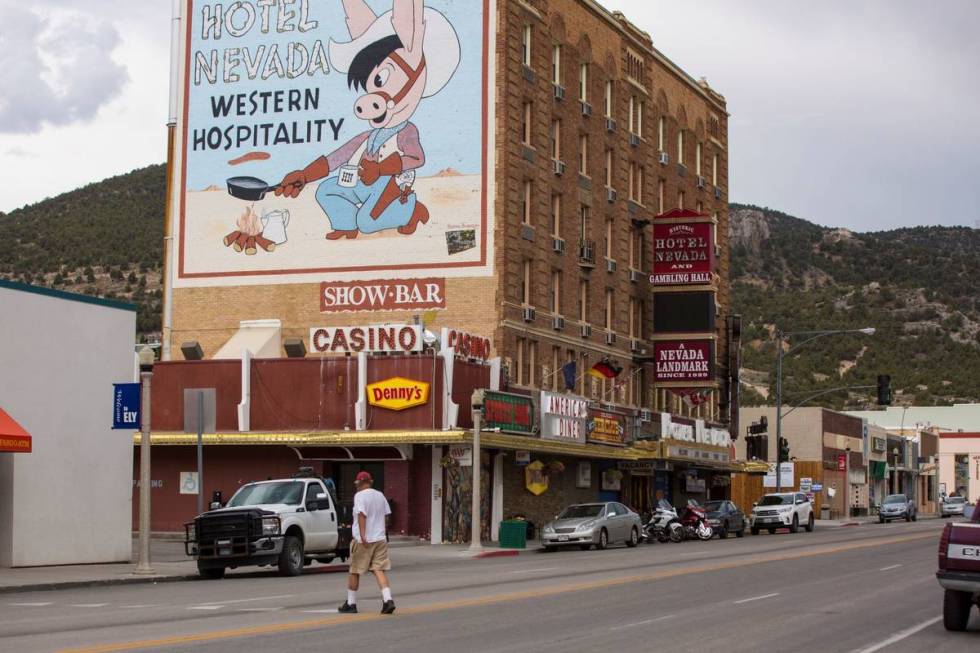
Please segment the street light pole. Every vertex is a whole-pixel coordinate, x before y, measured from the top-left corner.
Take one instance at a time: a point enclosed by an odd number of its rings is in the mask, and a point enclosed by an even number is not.
[[[793,332],[786,332],[776,329],[777,348],[776,395],[776,442],[777,446],[776,467],[776,493],[781,492],[781,467],[779,451],[779,446],[781,439],[782,405],[782,365],[785,354],[796,350],[812,341],[825,336],[855,333],[860,333],[866,335],[874,335],[876,329],[872,327],[859,329]],[[790,349],[788,352],[784,352],[783,346],[784,342],[788,342],[791,337],[805,335],[809,337]]]
[[[850,454],[851,450],[849,445],[845,447],[845,481],[844,485],[845,491],[844,501],[845,505],[845,519],[850,520],[850,495],[851,489],[850,480]]]
[[[478,390],[473,392],[472,401],[474,430],[473,434],[472,457],[472,480],[471,484],[472,494],[471,519],[471,541],[468,553],[478,553],[482,551],[481,514],[481,466],[480,437],[482,429],[482,423],[483,395],[482,391]]]
[[[139,351],[140,376],[141,384],[141,428],[140,461],[139,522],[138,543],[138,563],[134,573],[142,575],[154,574],[150,559],[151,475],[150,407],[151,401],[151,385],[154,354],[149,346],[143,345]]]

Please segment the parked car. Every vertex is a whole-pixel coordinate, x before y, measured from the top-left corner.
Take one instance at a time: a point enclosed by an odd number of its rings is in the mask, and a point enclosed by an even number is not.
[[[541,535],[542,546],[550,551],[562,546],[577,545],[583,550],[587,550],[593,545],[598,549],[605,549],[610,544],[622,542],[631,547],[636,547],[639,541],[642,525],[640,515],[618,502],[577,504],[566,507],[554,520],[544,525]]]
[[[752,509],[750,527],[752,534],[757,535],[761,529],[766,529],[771,535],[778,528],[788,527],[791,533],[796,533],[802,523],[807,532],[812,532],[814,528],[814,517],[812,504],[804,493],[772,493],[764,496]]]
[[[954,495],[944,497],[940,504],[940,513],[942,518],[944,518],[956,515],[963,516],[967,505],[965,497]]]
[[[939,547],[937,580],[944,589],[943,618],[945,629],[952,631],[964,631],[967,627],[973,605],[980,606],[980,511],[974,510],[971,521],[967,523],[961,522],[947,523],[942,534]]]
[[[301,477],[251,483],[241,487],[224,507],[212,503],[213,509],[200,515],[185,525],[185,552],[196,559],[200,576],[212,579],[222,578],[227,568],[256,565],[260,566],[277,565],[281,576],[295,576],[300,574],[304,566],[315,560],[326,564],[339,556],[343,561],[349,556],[350,527],[340,525],[336,498],[330,496],[323,479]]]
[[[731,500],[714,500],[706,502],[705,507],[708,522],[718,535],[720,539],[726,539],[729,533],[733,533],[738,537],[744,537],[746,525],[746,516]]]
[[[917,513],[915,504],[913,500],[903,494],[893,494],[885,497],[879,509],[879,523],[885,523],[897,519],[904,519],[907,521],[917,521]]]

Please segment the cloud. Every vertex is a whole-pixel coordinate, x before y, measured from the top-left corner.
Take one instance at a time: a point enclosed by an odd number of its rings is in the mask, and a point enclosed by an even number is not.
[[[126,68],[113,60],[112,54],[120,42],[119,32],[110,22],[88,14],[59,10],[43,15],[18,5],[5,3],[3,7],[4,23],[0,33],[0,70],[4,70],[4,83],[0,88],[0,133],[17,134],[32,134],[40,132],[45,125],[62,126],[87,121],[95,117],[99,109],[121,93],[128,79]]]

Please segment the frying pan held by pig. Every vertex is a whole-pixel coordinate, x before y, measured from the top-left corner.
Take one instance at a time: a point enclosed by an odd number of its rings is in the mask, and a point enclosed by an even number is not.
[[[247,201],[259,201],[263,199],[267,193],[275,190],[282,185],[269,186],[265,181],[255,177],[247,176],[237,176],[228,179],[226,181],[229,194],[235,198]]]

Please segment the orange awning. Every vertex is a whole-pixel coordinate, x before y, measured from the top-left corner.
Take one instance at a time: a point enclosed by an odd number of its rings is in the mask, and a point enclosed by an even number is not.
[[[0,407],[0,452],[29,453],[32,451],[32,438],[20,425]]]

